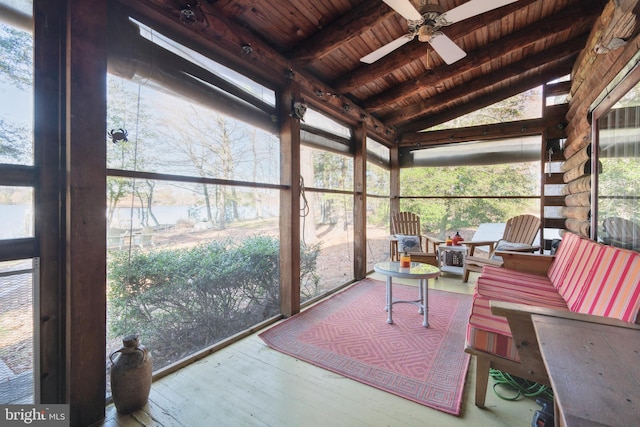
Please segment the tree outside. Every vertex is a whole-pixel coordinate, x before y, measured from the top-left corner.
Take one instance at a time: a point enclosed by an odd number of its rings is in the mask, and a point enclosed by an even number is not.
[[[442,239],[460,229],[476,228],[482,223],[501,223],[514,216],[525,213],[530,213],[539,216],[539,200],[526,198],[540,195],[540,162],[521,162],[506,164],[496,164],[488,166],[471,166],[404,168],[400,171],[401,210],[410,211],[420,215],[424,232]],[[541,116],[541,91],[537,88],[433,128],[433,130],[454,128],[512,121]]]
[[[508,218],[524,213],[539,215],[539,200],[524,197],[539,195],[539,162],[502,165],[494,165],[489,168],[463,166],[455,167],[421,168],[409,168],[401,170],[401,195],[414,198],[401,198],[401,210],[407,210],[420,215],[425,232],[443,239],[452,231],[467,228],[475,228],[482,223],[504,223]],[[428,199],[420,198],[428,195]]]

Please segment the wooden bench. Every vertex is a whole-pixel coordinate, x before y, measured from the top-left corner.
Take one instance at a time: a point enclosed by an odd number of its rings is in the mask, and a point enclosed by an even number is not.
[[[640,306],[640,253],[605,245],[566,232],[555,256],[509,252],[502,252],[504,267],[485,266],[479,278],[474,292],[472,308],[468,322],[465,351],[476,356],[477,369],[475,405],[484,407],[490,367],[536,382],[550,385],[550,381],[541,357],[537,341],[532,333],[531,312],[544,310],[559,314],[609,318],[616,321],[633,324],[638,321],[638,313]],[[506,311],[504,304],[511,304],[510,309]]]

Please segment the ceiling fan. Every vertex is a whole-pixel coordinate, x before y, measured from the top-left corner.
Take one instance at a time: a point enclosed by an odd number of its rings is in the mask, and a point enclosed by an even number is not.
[[[360,59],[364,63],[370,64],[376,61],[414,39],[417,35],[418,40],[422,42],[428,42],[432,47],[443,59],[449,65],[465,57],[466,53],[444,34],[438,30],[444,26],[450,25],[469,18],[517,1],[518,0],[470,0],[446,12],[438,4],[425,4],[422,15],[409,0],[382,0],[388,5],[407,20],[409,33],[383,46]]]

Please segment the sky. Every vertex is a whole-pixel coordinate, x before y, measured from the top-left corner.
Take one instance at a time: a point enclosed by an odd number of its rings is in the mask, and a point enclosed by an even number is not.
[[[0,117],[6,120],[28,124],[31,124],[33,120],[33,97],[31,91],[21,91],[5,83],[0,83]]]

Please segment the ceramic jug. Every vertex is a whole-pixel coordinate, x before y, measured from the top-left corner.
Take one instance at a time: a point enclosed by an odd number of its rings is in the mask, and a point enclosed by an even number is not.
[[[456,232],[455,236],[452,238],[452,242],[454,246],[459,246],[461,241],[465,240],[460,236],[459,232]]]
[[[150,351],[143,345],[140,344],[138,335],[135,334],[126,336],[123,340],[123,347],[115,351],[109,356],[111,363],[111,370],[110,374],[111,382],[112,397],[116,408],[119,413],[128,414],[140,409],[147,403],[151,385],[152,375],[152,359]]]

